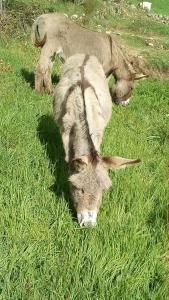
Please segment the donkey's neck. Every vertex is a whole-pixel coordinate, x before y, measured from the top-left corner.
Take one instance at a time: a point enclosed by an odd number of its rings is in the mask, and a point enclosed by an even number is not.
[[[123,79],[128,81],[132,80],[134,71],[131,65],[127,60],[119,46],[111,39],[112,43],[111,52],[112,50],[111,59],[111,67],[109,71],[107,72],[109,76],[112,72],[116,80],[118,80]]]
[[[119,61],[118,69],[117,67],[114,71],[114,75],[116,79],[116,80],[120,80],[123,79],[129,81],[131,81],[133,77],[133,74],[129,67],[129,66],[128,62],[121,57],[121,59]]]

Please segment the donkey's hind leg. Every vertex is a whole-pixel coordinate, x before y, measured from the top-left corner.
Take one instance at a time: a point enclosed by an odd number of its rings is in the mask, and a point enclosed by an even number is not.
[[[43,87],[43,72],[42,72],[40,64],[38,63],[35,70],[35,91],[39,93],[42,91]]]
[[[51,75],[52,71],[53,63],[54,58],[57,51],[56,48],[49,44],[45,44],[42,49],[39,61],[36,67],[35,74],[35,89],[37,92],[41,92],[44,85],[44,89],[50,94],[52,91],[52,82]]]

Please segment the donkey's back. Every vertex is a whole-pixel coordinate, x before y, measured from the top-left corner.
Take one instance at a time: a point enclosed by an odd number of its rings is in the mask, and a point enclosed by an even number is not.
[[[102,67],[96,57],[82,54],[78,54],[69,58],[64,65],[62,70],[61,79],[55,90],[54,97],[54,113],[60,127],[66,155],[66,160],[68,161],[82,155],[89,155],[92,147],[99,152],[104,129],[110,119],[112,103],[106,78]]]

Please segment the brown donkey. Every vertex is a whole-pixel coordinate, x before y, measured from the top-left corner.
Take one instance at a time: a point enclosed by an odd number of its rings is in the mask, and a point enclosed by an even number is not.
[[[78,53],[82,53],[96,56],[101,64],[107,77],[112,74],[115,77],[116,83],[113,89],[112,94],[114,101],[119,104],[126,105],[128,104],[134,85],[134,81],[146,76],[144,75],[135,73],[131,65],[127,60],[121,50],[111,36],[103,33],[95,32],[80,26],[68,18],[64,14],[58,13],[52,13],[50,14],[45,14],[38,17],[34,23],[32,29],[32,41],[35,46],[42,48],[40,58],[35,71],[35,91],[40,92],[44,86],[48,93],[52,93],[52,86],[51,75],[53,63],[56,55],[58,55],[64,60],[73,55]]]

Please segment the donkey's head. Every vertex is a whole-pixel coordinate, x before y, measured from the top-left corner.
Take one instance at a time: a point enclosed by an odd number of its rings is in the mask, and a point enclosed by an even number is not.
[[[118,79],[115,86],[113,87],[112,92],[112,98],[115,103],[123,106],[127,106],[129,104],[130,98],[131,97],[134,86],[134,81],[142,79],[146,77],[147,77],[147,75],[141,74],[133,74],[129,80],[125,79]]]
[[[71,190],[72,196],[77,214],[78,221],[81,227],[86,226],[95,226],[98,212],[101,204],[102,196],[103,191],[107,189],[111,186],[111,181],[108,174],[108,169],[117,169],[124,168],[128,166],[136,164],[141,161],[137,159],[127,159],[120,157],[102,157],[97,158],[97,161],[93,162],[89,156],[81,156],[80,158],[74,159],[72,165],[73,165],[72,170],[73,175],[70,176],[69,179],[71,186]]]

